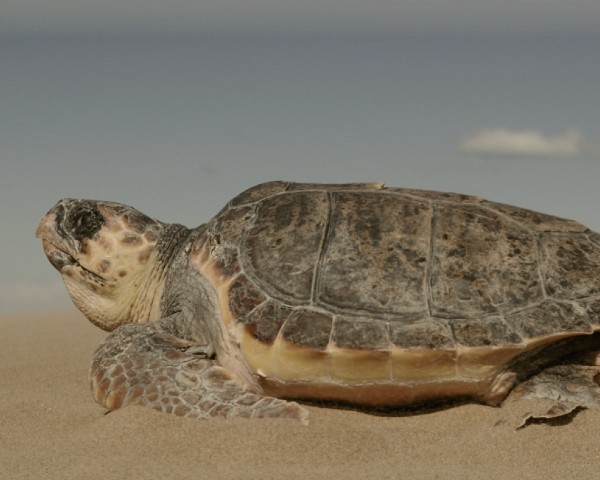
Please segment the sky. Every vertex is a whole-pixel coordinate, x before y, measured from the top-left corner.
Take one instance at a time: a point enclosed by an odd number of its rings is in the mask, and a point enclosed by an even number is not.
[[[53,32],[150,33],[210,33],[243,34],[253,33],[300,34],[379,34],[418,33],[433,34],[462,32],[511,34],[520,33],[566,34],[581,33],[596,34],[600,20],[600,13],[597,0],[423,0],[201,0],[38,0],[2,0],[0,29],[9,32]]]
[[[196,226],[207,221],[233,196],[256,183],[277,179],[318,182],[383,181],[392,186],[464,192],[578,220],[600,231],[600,94],[600,4],[596,1],[448,1],[332,0],[289,2],[269,0],[171,1],[136,1],[4,0],[0,8],[0,314],[71,307],[59,275],[48,263],[33,232],[41,216],[62,197],[105,199],[129,204],[160,220]]]

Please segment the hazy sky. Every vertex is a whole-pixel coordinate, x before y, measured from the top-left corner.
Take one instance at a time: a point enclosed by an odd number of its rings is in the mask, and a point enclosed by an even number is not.
[[[505,33],[512,32],[565,34],[596,33],[600,20],[600,8],[597,0],[368,0],[168,0],[2,0],[0,29],[12,31],[66,31],[87,32],[91,30],[129,33],[138,31],[203,32],[223,32],[227,33],[270,32],[288,34],[292,32],[358,33],[391,32],[447,33],[454,32],[487,33],[491,31]]]
[[[69,305],[58,275],[46,260],[33,230],[41,216],[61,197],[82,197],[122,201],[162,220],[195,226],[208,220],[230,197],[258,182],[276,179],[303,181],[384,181],[390,185],[467,192],[580,220],[600,231],[600,63],[599,2],[506,1],[312,2],[239,1],[199,2],[182,1],[162,2],[92,2],[3,0],[0,16],[0,313]],[[376,26],[386,26],[386,35],[378,38]],[[462,25],[471,33],[457,36]],[[93,36],[81,33],[91,25]],[[481,35],[489,27],[494,35]]]

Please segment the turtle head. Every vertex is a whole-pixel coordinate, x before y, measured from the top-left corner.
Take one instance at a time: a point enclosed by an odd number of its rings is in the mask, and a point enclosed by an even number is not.
[[[110,331],[124,323],[153,320],[157,311],[162,281],[162,269],[157,263],[157,250],[169,225],[151,218],[128,206],[110,202],[86,200],[62,199],[42,219],[35,234],[42,239],[44,251],[50,262],[61,274],[67,289],[74,303],[88,318],[91,322],[103,329]]]

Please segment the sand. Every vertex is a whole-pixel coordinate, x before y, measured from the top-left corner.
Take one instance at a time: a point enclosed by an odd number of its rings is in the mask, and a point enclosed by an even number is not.
[[[307,427],[293,420],[214,419],[202,421],[172,417],[139,407],[129,407],[109,414],[91,398],[87,377],[88,364],[95,346],[105,334],[91,325],[77,312],[54,313],[0,317],[0,478],[5,479],[213,479],[309,479],[340,478],[485,479],[600,478],[600,409],[580,411],[569,424],[556,426],[534,424],[516,432],[511,423],[517,413],[513,407],[497,409],[478,405],[465,405],[436,412],[409,416],[383,417],[355,411],[310,407],[310,423]]]

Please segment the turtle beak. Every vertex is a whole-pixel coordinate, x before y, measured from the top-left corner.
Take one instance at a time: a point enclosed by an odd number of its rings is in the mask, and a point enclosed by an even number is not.
[[[54,207],[47,212],[38,225],[36,231],[36,237],[51,241],[56,244],[71,241],[70,237],[64,229],[62,224],[64,220],[66,211],[65,208],[73,200],[67,199],[62,199]]]
[[[59,272],[62,267],[73,262],[68,260],[68,255],[61,251],[52,244],[52,240],[56,241],[55,224],[56,216],[51,210],[40,221],[35,232],[36,238],[41,238],[44,252],[50,262]]]
[[[39,223],[36,230],[35,234],[36,238],[43,238],[47,237],[49,233],[53,230],[51,225],[54,225],[55,219],[55,215],[50,212],[44,216]]]

